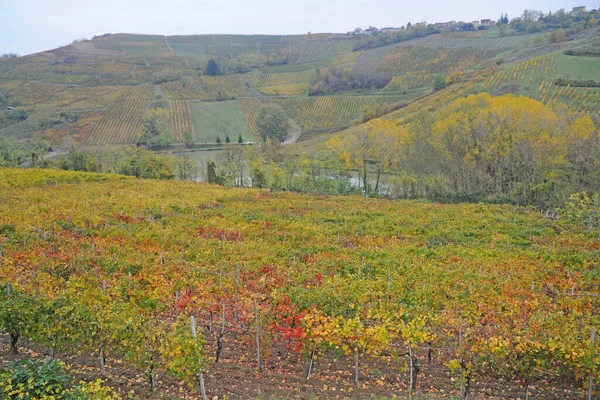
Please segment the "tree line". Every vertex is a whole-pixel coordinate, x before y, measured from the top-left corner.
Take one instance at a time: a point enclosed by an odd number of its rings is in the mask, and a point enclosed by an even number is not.
[[[385,77],[377,75],[372,75],[356,74],[350,69],[342,68],[333,66],[326,69],[322,69],[317,71],[311,81],[311,86],[309,90],[309,95],[324,95],[348,91],[368,89],[380,89],[384,87],[391,81],[391,77]]]

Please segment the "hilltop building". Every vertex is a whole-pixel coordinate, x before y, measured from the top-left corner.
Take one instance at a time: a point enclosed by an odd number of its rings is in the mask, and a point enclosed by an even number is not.
[[[576,7],[573,7],[571,13],[577,15],[581,13],[585,13],[586,11],[586,6],[580,6]]]
[[[387,27],[380,29],[380,32],[385,33],[393,32],[402,30],[400,29],[402,28],[390,27]]]
[[[487,28],[495,27],[497,22],[490,19],[482,19],[480,23],[480,26]]]
[[[455,20],[451,21],[438,23],[433,24],[434,27],[441,30],[450,30],[456,27],[457,24]]]
[[[372,35],[380,31],[380,30],[372,26],[368,27],[370,28],[364,30],[361,28],[357,28],[353,31],[348,33],[351,33],[359,35]],[[388,29],[397,29],[395,28],[385,28]],[[384,31],[382,30],[381,30],[382,32]]]

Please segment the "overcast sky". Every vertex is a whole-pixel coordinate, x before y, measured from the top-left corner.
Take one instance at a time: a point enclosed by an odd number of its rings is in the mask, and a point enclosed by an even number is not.
[[[404,25],[408,22],[462,20],[468,21],[485,18],[497,19],[501,13],[506,12],[512,17],[520,15],[525,8],[546,12],[563,8],[570,10],[573,6],[586,5],[590,8],[597,8],[599,0],[506,0],[500,1],[478,0],[438,0],[418,1],[382,0],[163,0],[0,0],[0,53],[13,52],[23,55],[55,48],[69,43],[74,39],[105,33],[189,34],[229,33],[244,34],[294,34],[310,32],[346,32],[358,26],[365,28],[371,25],[379,27]]]

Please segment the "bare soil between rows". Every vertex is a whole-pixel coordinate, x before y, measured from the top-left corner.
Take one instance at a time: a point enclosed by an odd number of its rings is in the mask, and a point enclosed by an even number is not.
[[[217,335],[206,331],[202,333],[207,343],[207,351],[210,357],[207,370],[204,375],[208,399],[222,399],[361,399],[408,398],[408,371],[405,359],[384,361],[363,357],[360,361],[360,377],[358,386],[354,385],[354,359],[339,354],[329,353],[317,357],[310,379],[305,378],[309,358],[289,351],[283,345],[274,344],[266,360],[263,373],[259,373],[256,367],[256,349],[253,345],[251,336],[225,336],[223,351],[219,363],[214,363]],[[55,353],[55,357],[65,362],[77,379],[92,380],[102,378],[125,398],[144,399],[198,399],[202,397],[195,389],[179,383],[166,374],[158,374],[158,389],[150,392],[144,371],[133,368],[115,354],[108,352],[106,377],[101,375],[97,357],[86,354],[75,354]],[[434,352],[431,364],[427,359],[426,351],[420,351],[419,356],[419,372],[416,398],[433,400],[458,398],[459,390],[457,376],[453,376],[446,364],[451,356]],[[525,399],[525,385],[521,382],[482,378],[475,376],[470,399]],[[571,400],[579,399],[582,389],[570,382],[552,382],[545,380],[530,386],[529,397],[533,400]],[[20,340],[20,352],[17,356],[10,352],[8,336],[0,335],[0,367],[9,361],[23,358],[42,359],[47,358],[47,352],[27,340]]]

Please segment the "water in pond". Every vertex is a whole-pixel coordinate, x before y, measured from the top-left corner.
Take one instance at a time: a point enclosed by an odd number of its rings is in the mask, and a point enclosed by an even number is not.
[[[207,174],[206,170],[208,161],[213,161],[218,163],[223,154],[223,150],[195,150],[193,151],[189,151],[173,152],[172,155],[177,157],[186,158],[196,161],[199,167],[198,182],[205,182]],[[394,176],[390,174],[382,174],[380,184],[380,192],[385,193],[389,188]],[[362,182],[359,181],[359,175],[357,171],[350,171],[350,176],[349,180],[353,187],[362,187]],[[247,164],[243,171],[244,179],[249,179],[250,172]],[[375,183],[375,175],[371,174],[369,178],[370,183],[373,187]]]

